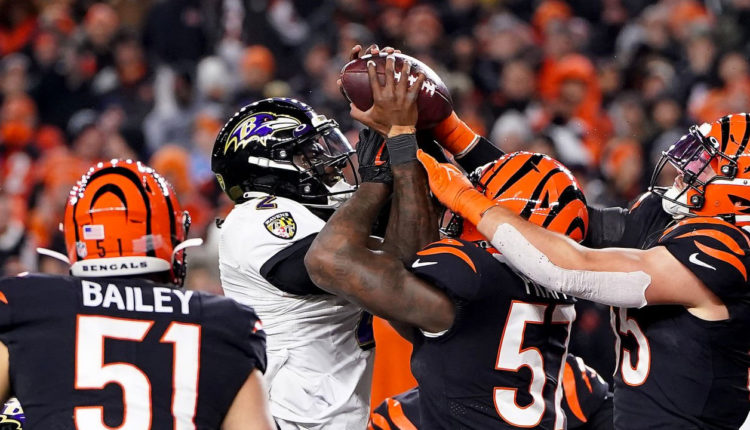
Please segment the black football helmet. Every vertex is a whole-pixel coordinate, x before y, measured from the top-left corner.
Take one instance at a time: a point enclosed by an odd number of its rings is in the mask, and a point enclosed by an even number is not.
[[[347,199],[356,188],[344,180],[341,169],[352,162],[350,158],[354,151],[334,120],[318,114],[307,104],[291,98],[268,98],[245,106],[231,117],[218,134],[212,153],[212,169],[221,187],[234,202],[240,203],[256,196],[258,192],[289,198],[311,207],[322,209],[334,209]]]

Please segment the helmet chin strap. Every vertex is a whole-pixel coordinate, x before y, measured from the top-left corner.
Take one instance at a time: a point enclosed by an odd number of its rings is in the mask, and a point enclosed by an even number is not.
[[[38,254],[47,256],[58,260],[70,265],[70,261],[67,256],[59,252],[44,248],[38,247],[36,250]]]
[[[176,254],[178,252],[189,247],[195,247],[200,246],[204,243],[202,238],[192,238],[184,241],[180,243],[173,249],[171,257],[173,261]]]
[[[331,195],[327,195],[327,204],[304,204],[308,207],[322,209],[336,209],[351,197],[356,188],[347,182],[342,178],[334,184],[330,186],[324,185]]]
[[[680,219],[690,214],[689,209],[686,207],[664,198],[662,200],[662,206],[665,212],[669,213],[671,215],[676,219]],[[665,192],[664,196],[687,205],[687,193],[677,189],[673,186],[670,186],[668,190]]]

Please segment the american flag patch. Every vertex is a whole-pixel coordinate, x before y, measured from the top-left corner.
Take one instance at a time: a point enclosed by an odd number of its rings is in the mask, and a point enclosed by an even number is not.
[[[102,240],[105,238],[104,233],[104,225],[83,225],[83,240]]]

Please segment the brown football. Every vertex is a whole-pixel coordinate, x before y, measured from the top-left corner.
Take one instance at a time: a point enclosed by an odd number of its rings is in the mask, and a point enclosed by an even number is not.
[[[412,65],[410,75],[410,86],[420,71],[426,76],[417,100],[418,112],[417,128],[421,129],[434,127],[437,123],[449,116],[453,110],[451,96],[446,86],[437,74],[425,64],[415,58],[402,54],[395,54],[395,69],[400,70],[404,60],[409,60]],[[341,88],[342,92],[346,98],[361,110],[367,110],[373,105],[373,99],[367,69],[367,61],[374,60],[377,74],[381,85],[384,84],[386,56],[385,52],[376,56],[365,55],[346,64],[341,71],[340,78],[342,83]]]

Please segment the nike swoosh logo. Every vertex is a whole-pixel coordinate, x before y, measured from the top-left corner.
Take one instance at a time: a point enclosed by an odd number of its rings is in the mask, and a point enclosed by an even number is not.
[[[698,253],[697,252],[692,254],[689,257],[689,261],[694,264],[708,268],[714,270],[716,270],[716,268],[702,261],[697,258]]]
[[[412,268],[416,268],[433,265],[438,264],[437,262],[421,262],[420,259],[418,259],[414,261],[412,265]]]

